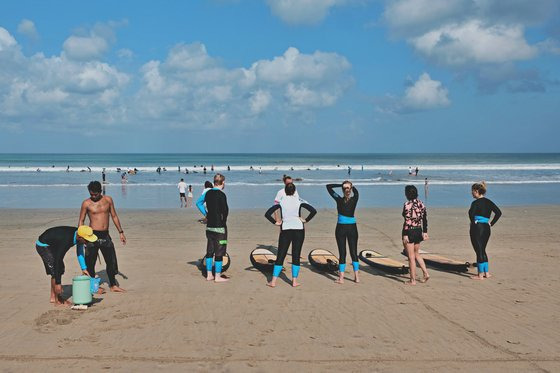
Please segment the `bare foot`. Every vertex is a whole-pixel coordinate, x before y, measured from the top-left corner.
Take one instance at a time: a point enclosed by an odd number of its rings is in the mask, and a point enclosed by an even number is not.
[[[405,284],[408,285],[416,285],[416,281],[406,281]]]
[[[356,273],[355,274],[354,282],[356,283],[360,283],[359,275]]]
[[[485,277],[488,278],[493,277],[491,274],[487,273],[486,273]]]
[[[214,276],[212,274],[208,274],[210,275],[207,275],[206,280],[208,281],[212,281],[214,280]]]
[[[120,286],[113,285],[115,286],[110,287],[111,292],[126,292],[126,290],[119,287]]]
[[[55,301],[55,306],[60,306],[69,307],[73,304],[68,300],[64,300],[61,298],[57,301]]]
[[[268,286],[273,288],[277,285],[276,284],[272,282],[269,282],[265,284]]]
[[[50,298],[50,303],[55,303],[55,298],[53,297]]]
[[[229,281],[229,278],[222,276],[215,276],[214,281],[214,282],[218,283],[221,282],[225,282]]]
[[[293,279],[295,280],[292,280],[292,287],[297,287],[301,285],[301,284],[298,283],[297,280]]]
[[[475,280],[482,280],[485,278],[483,277],[478,275],[474,275],[470,277],[470,279]]]
[[[430,277],[428,274],[427,276],[423,276],[425,277],[419,282],[423,283],[426,283],[430,278]]]
[[[106,292],[104,288],[100,287],[99,286],[97,293],[98,294],[100,295],[105,293]]]
[[[334,281],[334,282],[338,284],[342,284],[344,283],[344,279],[343,278],[339,278]]]

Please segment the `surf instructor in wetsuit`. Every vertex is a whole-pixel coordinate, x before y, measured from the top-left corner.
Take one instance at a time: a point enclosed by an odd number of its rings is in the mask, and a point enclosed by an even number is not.
[[[106,263],[106,270],[109,280],[110,290],[114,292],[124,292],[126,291],[117,285],[116,276],[118,272],[117,258],[114,245],[109,234],[109,216],[111,216],[114,224],[118,231],[120,240],[124,246],[126,243],[126,238],[118,217],[115,208],[112,198],[101,193],[102,187],[98,181],[91,181],[88,186],[90,197],[82,202],[79,219],[79,226],[84,225],[86,214],[89,219],[89,224],[92,229],[94,234],[98,237],[98,241],[87,245],[86,252],[86,258],[87,269],[91,277],[95,277],[95,266],[100,249]],[[100,288],[100,292],[104,291]]]

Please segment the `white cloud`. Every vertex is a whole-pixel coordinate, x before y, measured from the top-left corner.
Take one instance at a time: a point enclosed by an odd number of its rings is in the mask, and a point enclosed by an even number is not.
[[[2,51],[12,47],[16,46],[17,42],[16,41],[10,33],[5,29],[1,27],[0,28],[0,51]]]
[[[263,90],[258,90],[252,94],[249,100],[250,109],[253,114],[259,114],[267,108],[271,102],[272,98],[271,94],[267,91]]]
[[[557,55],[560,55],[560,42],[557,40],[550,38],[538,43],[537,46],[539,50],[545,53],[549,53]]]
[[[509,61],[531,59],[537,54],[537,49],[527,43],[524,37],[523,28],[518,25],[507,26],[503,25],[487,26],[478,21],[469,21],[459,25],[451,24],[428,32],[418,37],[412,38],[409,41],[417,51],[429,59],[445,65],[460,65],[472,63],[501,63]]]
[[[35,25],[33,21],[26,19],[24,19],[19,23],[18,28],[18,32],[32,39],[38,39],[38,34]]]
[[[434,80],[427,73],[423,73],[413,84],[406,89],[404,95],[401,97],[388,96],[381,100],[378,100],[377,109],[383,112],[399,113],[403,114],[440,108],[449,106],[451,102],[448,96],[448,91],[440,81]]]
[[[68,57],[68,58],[80,61],[85,61],[99,59],[107,50],[109,46],[106,40],[98,36],[93,35],[84,37],[76,36],[71,36],[64,42],[63,47],[64,51]]]
[[[330,9],[331,8],[337,5],[342,5],[348,1],[343,0],[266,0],[273,13],[285,22],[290,24],[301,25],[299,24],[308,25],[315,24],[320,22],[327,16]]]
[[[126,48],[122,48],[117,51],[117,56],[122,59],[132,59],[134,56],[134,52],[131,50]]]

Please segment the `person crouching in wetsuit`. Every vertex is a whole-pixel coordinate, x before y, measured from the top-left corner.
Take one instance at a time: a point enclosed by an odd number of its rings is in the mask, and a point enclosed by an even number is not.
[[[228,278],[221,274],[223,265],[223,257],[226,253],[227,247],[227,219],[229,210],[225,193],[222,191],[225,186],[225,177],[219,173],[214,176],[214,184],[213,188],[208,190],[203,193],[196,203],[198,209],[205,217],[204,222],[206,222],[207,252],[205,258],[207,274],[207,281],[222,282],[228,281]],[[212,274],[212,264],[214,258],[214,269],[215,275]]]
[[[274,266],[272,279],[266,286],[275,287],[277,279],[281,272],[283,267],[283,263],[290,245],[292,245],[292,287],[300,286],[297,280],[300,268],[300,257],[305,235],[304,224],[310,221],[315,215],[317,211],[310,205],[295,195],[296,189],[294,183],[290,183],[285,186],[285,191],[286,195],[279,199],[279,203],[274,205],[266,211],[265,216],[270,222],[281,227],[279,238],[277,259]],[[301,217],[301,208],[303,207],[309,211],[309,216],[305,219]],[[275,212],[280,209],[281,213],[281,220],[276,220],[273,216]]]
[[[346,241],[348,241],[349,250],[352,261],[355,282],[359,283],[359,264],[357,251],[358,233],[355,216],[354,215],[359,196],[358,190],[354,187],[350,181],[346,180],[341,184],[328,184],[326,187],[329,193],[336,202],[338,214],[338,219],[335,232],[335,236],[339,252],[339,277],[335,282],[341,284],[344,282],[344,275],[346,264]],[[342,187],[343,198],[332,189]]]
[[[56,305],[68,305],[69,301],[62,299],[62,291],[61,278],[65,271],[65,268],[63,259],[68,250],[76,244],[77,250],[78,261],[83,274],[89,275],[84,258],[84,251],[83,247],[86,242],[95,242],[97,238],[90,227],[86,226],[80,226],[79,228],[67,226],[57,226],[46,230],[39,236],[36,242],[36,250],[43,261],[46,272],[46,274],[51,276],[50,302]]]
[[[410,281],[406,284],[416,285],[416,260],[423,272],[423,283],[429,280],[429,275],[427,271],[425,263],[419,251],[421,242],[429,239],[427,232],[428,225],[427,220],[427,212],[425,206],[418,198],[418,192],[416,187],[408,184],[405,188],[405,195],[408,201],[404,203],[402,215],[404,219],[402,234],[403,245],[406,251],[409,260],[410,276]]]
[[[472,195],[475,201],[473,201],[469,210],[470,228],[470,238],[477,257],[477,261],[478,275],[470,278],[480,280],[491,277],[488,267],[488,258],[486,252],[486,247],[491,234],[491,227],[498,221],[502,214],[500,209],[490,200],[485,197],[487,189],[485,181],[473,184],[471,189]],[[491,213],[494,212],[494,218],[490,222]]]

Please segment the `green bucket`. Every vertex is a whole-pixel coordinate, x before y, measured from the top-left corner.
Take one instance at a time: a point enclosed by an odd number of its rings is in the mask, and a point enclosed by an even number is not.
[[[85,275],[80,276],[73,277],[72,284],[72,298],[74,304],[87,304],[92,303],[92,295],[90,291],[90,277]]]

